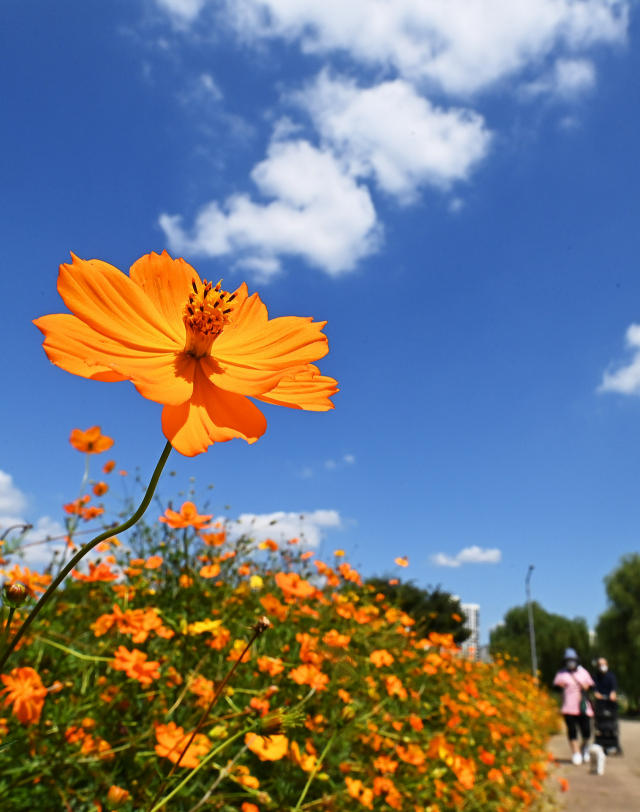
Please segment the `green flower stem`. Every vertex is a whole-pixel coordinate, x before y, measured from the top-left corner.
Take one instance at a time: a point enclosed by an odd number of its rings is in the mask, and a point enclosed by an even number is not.
[[[298,812],[301,805],[304,800],[312,782],[320,768],[323,760],[331,747],[337,734],[334,734],[331,738],[317,761],[313,771],[312,771],[293,812]]]
[[[68,563],[58,574],[21,626],[12,640],[0,657],[0,672],[4,667],[6,662],[20,640],[57,589],[67,576],[92,549],[96,547],[99,543],[127,530],[137,523],[142,518],[152,499],[163,469],[168,459],[172,448],[171,443],[167,442],[151,478],[150,483],[139,507],[131,517],[120,525],[109,529],[96,537],[78,551]]]
[[[3,649],[5,642],[10,631],[11,622],[13,618],[15,612],[15,608],[9,607],[8,617],[0,639],[0,652]],[[4,616],[4,609],[3,614]]]
[[[53,646],[77,658],[89,661],[94,661],[113,662],[113,658],[109,658],[82,654],[65,646],[44,638],[38,635],[34,635],[34,638],[45,644]]]
[[[246,728],[231,737],[201,760],[196,768],[194,768],[174,790],[158,802],[149,812],[156,812],[160,809],[189,782],[198,771],[216,755],[227,746],[244,734],[250,732],[251,728]]]

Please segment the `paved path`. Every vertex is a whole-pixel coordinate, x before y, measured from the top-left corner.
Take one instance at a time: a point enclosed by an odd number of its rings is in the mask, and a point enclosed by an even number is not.
[[[624,756],[607,756],[605,775],[599,776],[590,774],[588,765],[575,766],[571,764],[569,745],[564,735],[554,736],[550,743],[550,749],[560,763],[550,782],[555,789],[560,788],[556,777],[565,777],[570,784],[567,792],[558,794],[559,806],[563,812],[640,812],[640,721],[621,721],[620,741],[624,751]]]

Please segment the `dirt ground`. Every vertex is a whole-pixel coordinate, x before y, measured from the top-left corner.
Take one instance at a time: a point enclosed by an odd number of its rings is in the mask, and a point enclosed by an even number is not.
[[[550,784],[557,793],[559,809],[565,812],[640,812],[640,721],[621,721],[620,741],[624,752],[624,756],[607,756],[605,774],[601,776],[590,774],[589,765],[575,766],[571,764],[569,745],[565,735],[554,736],[550,743],[550,749],[559,762],[559,766],[550,780]],[[570,788],[565,792],[560,792],[558,777],[567,778]]]

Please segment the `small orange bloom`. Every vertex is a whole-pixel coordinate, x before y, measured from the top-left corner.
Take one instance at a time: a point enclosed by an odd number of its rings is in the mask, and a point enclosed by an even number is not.
[[[270,708],[270,704],[268,699],[257,697],[253,697],[250,701],[250,707],[254,709],[259,711],[261,716],[265,715],[269,712]]]
[[[241,806],[241,812],[260,812],[259,808],[254,804],[248,802],[244,802]]]
[[[166,509],[164,516],[159,517],[159,521],[165,523],[174,529],[178,529],[192,527],[199,531],[210,527],[209,523],[214,514],[204,515],[199,515],[195,503],[188,501],[183,503],[179,513],[170,509]]]
[[[399,582],[399,580],[397,579],[391,579],[388,581],[389,585],[397,585]]]
[[[162,557],[157,555],[153,555],[148,558],[145,563],[144,566],[145,569],[154,569],[158,568],[162,565],[163,561]]]
[[[276,574],[275,579],[276,583],[284,593],[297,597],[304,598],[309,597],[315,593],[315,588],[309,582],[302,579],[297,573],[293,572],[287,573],[281,572]]]
[[[394,657],[385,649],[380,650],[376,650],[372,652],[369,659],[377,668],[390,665],[394,662]]]
[[[124,789],[112,784],[108,792],[107,799],[108,806],[112,809],[117,809],[127,801],[130,797],[130,793]]]
[[[207,578],[213,578],[218,576],[221,570],[219,564],[214,564],[208,565],[202,567],[199,572],[200,576]]]
[[[22,568],[16,563],[11,570],[0,570],[1,573],[5,575],[5,585],[8,586],[16,583],[20,583],[25,586],[30,596],[33,597],[38,593],[42,593],[51,582],[52,579],[50,575],[42,575],[34,571],[29,570],[27,567]]]
[[[398,762],[385,755],[381,755],[373,761],[373,767],[383,773],[394,773],[398,766]]]
[[[417,732],[421,731],[424,726],[422,719],[414,714],[409,715],[409,722],[412,728]]]
[[[312,551],[307,551],[303,553],[302,553],[300,557],[301,560],[307,560],[315,555],[316,554]]]
[[[93,493],[98,497],[102,496],[108,492],[109,487],[106,483],[102,482],[97,482],[93,487]]]
[[[246,564],[243,564],[239,566],[237,571],[240,576],[246,576],[250,575],[251,571],[250,567]]]
[[[289,672],[288,676],[300,685],[306,684],[319,691],[325,690],[330,678],[314,665],[310,664],[304,664]]]
[[[322,637],[323,641],[328,646],[339,648],[347,648],[350,642],[351,636],[339,634],[336,629],[332,629]]]
[[[114,267],[98,260],[84,261],[72,255],[72,264],[61,265],[57,289],[72,314],[48,315],[34,321],[45,337],[44,348],[51,362],[78,376],[111,382],[131,380],[141,396],[164,405],[161,424],[166,437],[179,452],[190,457],[206,451],[209,445],[239,437],[253,443],[267,430],[264,415],[247,397],[293,408],[324,412],[334,406],[328,398],[337,391],[335,380],[322,376],[313,363],[328,353],[327,338],[322,332],[325,323],[297,317],[270,318],[257,293],[250,297],[244,283],[232,295],[204,279],[183,259],[173,260],[166,251],[161,255],[153,253],[138,259],[127,276]]]
[[[260,598],[260,602],[268,614],[274,615],[280,622],[284,621],[288,613],[289,608],[283,604],[273,595],[270,593]]]
[[[103,474],[108,474],[114,469],[115,465],[115,461],[113,460],[108,460],[104,465],[102,469]]]
[[[155,733],[158,744],[154,747],[159,756],[169,758],[175,764],[178,760],[191,735],[191,733],[185,733],[183,728],[178,726],[173,721],[165,725],[155,723]],[[180,767],[194,768],[198,766],[200,758],[205,755],[211,749],[211,742],[205,734],[197,734],[180,761]]]
[[[425,754],[417,744],[409,743],[406,748],[401,745],[396,745],[396,751],[401,760],[409,764],[416,766],[421,766],[425,761]]]
[[[273,552],[276,552],[279,548],[278,544],[274,540],[268,539],[258,545],[258,549],[263,550],[268,549]]]
[[[286,736],[282,735],[275,735],[268,737],[258,736],[252,733],[247,733],[245,737],[245,743],[250,751],[256,754],[261,761],[276,761],[281,759],[288,754],[289,747],[289,742]]]
[[[567,792],[569,789],[569,783],[567,779],[562,777],[558,777],[558,781],[562,792]]]
[[[79,451],[84,453],[93,454],[101,453],[112,447],[114,443],[113,439],[101,434],[101,430],[99,426],[93,426],[85,432],[78,429],[72,430],[69,440],[73,447]]]
[[[193,578],[183,573],[180,576],[178,580],[179,586],[183,588],[188,588],[192,586],[193,582]]]
[[[394,559],[394,563],[399,566],[407,568],[409,564],[408,557],[406,556],[402,557],[398,557]]]
[[[284,663],[278,658],[273,658],[264,656],[257,659],[257,663],[259,670],[268,674],[272,677],[284,671]]]
[[[504,776],[501,770],[494,768],[492,768],[487,775],[488,780],[496,783],[505,784]]]
[[[236,639],[233,644],[232,648],[227,658],[227,660],[234,662],[239,660],[244,663],[251,659],[251,649],[248,650],[244,653],[247,646],[247,641],[239,639]]]
[[[492,766],[495,761],[495,755],[481,748],[480,749],[479,758],[482,762],[488,766]]]
[[[0,678],[6,687],[0,691],[0,695],[5,694],[4,703],[5,707],[13,703],[12,712],[22,724],[28,725],[39,721],[47,690],[42,684],[41,678],[32,667],[21,667],[12,669],[10,675],[0,674]]]
[[[92,562],[89,562],[89,574],[84,574],[74,569],[71,573],[74,579],[86,582],[97,582],[101,581],[108,582],[118,579],[118,575],[112,571],[108,564],[104,562],[98,565]]]
[[[225,543],[226,537],[226,532],[224,530],[220,532],[200,534],[202,540],[206,545],[211,546],[220,546]]]
[[[338,695],[341,700],[346,704],[348,704],[352,702],[352,698],[350,694],[346,691],[343,689],[338,689]]]
[[[154,661],[147,661],[147,655],[136,649],[130,651],[121,645],[115,652],[115,658],[111,666],[116,670],[125,671],[128,677],[137,680],[143,685],[152,683],[154,679],[158,679],[160,675],[158,668],[161,663]]]

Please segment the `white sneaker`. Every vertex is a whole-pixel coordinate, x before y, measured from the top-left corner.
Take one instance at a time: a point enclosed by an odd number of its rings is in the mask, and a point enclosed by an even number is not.
[[[581,753],[577,752],[579,753],[574,753],[572,757],[572,763],[575,765],[581,765],[583,761],[583,757],[582,757]]]

